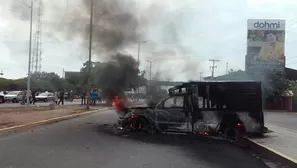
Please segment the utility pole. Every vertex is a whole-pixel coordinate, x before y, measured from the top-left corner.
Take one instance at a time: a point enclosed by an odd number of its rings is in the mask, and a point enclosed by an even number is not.
[[[226,64],[226,74],[228,74],[228,61]]]
[[[154,60],[147,60],[149,63],[149,75],[150,83],[148,84],[151,84],[152,77],[151,73],[152,75],[152,62],[154,62]]]
[[[203,72],[199,72],[200,80],[201,82],[202,80],[202,76]]]
[[[30,89],[30,85],[31,71],[31,54],[32,38],[32,30],[33,14],[33,1],[31,1],[30,10],[30,26],[29,41],[29,54],[28,69],[27,84],[27,91],[28,93]],[[29,100],[30,96],[31,95],[27,94],[27,101],[26,105],[29,106]]]
[[[34,44],[31,63],[31,71],[38,72],[42,71],[41,70],[41,59],[42,61],[41,55],[42,53],[41,48],[42,42],[41,42],[42,24],[42,0],[39,0],[38,11],[37,10],[38,15],[38,19],[36,23],[36,28]]]
[[[212,62],[212,66],[210,66],[210,68],[212,73],[212,77],[214,77],[214,73],[216,67],[217,69],[217,66],[215,66],[215,63],[220,61],[219,60],[211,59],[208,61]]]
[[[63,67],[62,74],[62,78],[65,78],[65,69]]]
[[[137,61],[138,63],[138,67],[139,69],[140,61],[140,47],[142,43],[146,43],[148,41],[144,40],[139,40],[138,43],[138,54],[137,59],[138,57]]]
[[[89,56],[88,65],[89,63],[88,68],[88,83],[87,96],[88,94],[87,98],[87,102],[86,109],[89,110],[90,98],[91,82],[91,69],[92,63],[91,59],[92,53],[92,38],[93,22],[93,14],[94,0],[91,0],[90,7],[90,23],[89,32],[90,30],[89,35]]]

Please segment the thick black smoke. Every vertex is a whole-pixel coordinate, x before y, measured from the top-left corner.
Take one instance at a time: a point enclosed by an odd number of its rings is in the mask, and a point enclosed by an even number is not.
[[[140,0],[94,0],[93,41],[93,54],[102,60],[109,60],[111,54],[115,54],[124,50],[128,49],[133,52],[137,53],[137,40],[146,40],[150,41],[141,48],[141,65],[146,64],[145,60],[150,59],[145,53],[154,53],[152,60],[157,60],[154,64],[153,72],[161,72],[162,79],[169,78],[174,78],[177,76],[170,73],[173,70],[181,75],[189,74],[190,78],[197,67],[186,65],[186,68],[174,69],[170,68],[174,66],[172,60],[178,61],[181,60],[187,64],[191,61],[185,59],[190,56],[196,56],[193,51],[183,44],[181,44],[182,36],[179,31],[184,17],[181,11],[172,11],[165,6],[170,6],[169,2],[157,1],[146,2],[140,3]],[[50,36],[77,42],[81,44],[81,47],[87,49],[89,44],[90,4],[91,0],[84,0],[68,1],[68,3],[62,2],[57,3],[53,0],[53,2],[45,4],[47,8],[44,23],[44,32],[52,32]],[[15,16],[22,17],[18,11]]]
[[[96,53],[99,55],[103,53],[115,53],[124,47],[132,43],[136,44],[139,39],[141,38],[138,31],[139,27],[138,16],[133,12],[136,10],[136,6],[133,1],[111,0],[94,0],[93,27],[93,47]],[[81,7],[72,9],[69,11],[68,18],[61,24],[53,25],[57,32],[61,32],[68,40],[76,40],[78,39],[82,42],[83,46],[87,47],[89,43],[90,11],[91,5],[90,7],[91,0],[81,0]]]
[[[142,86],[146,84],[146,82],[140,75],[139,69],[138,69],[137,65],[138,65],[136,60],[130,55],[125,54],[121,53],[117,53],[117,54],[111,56],[111,60],[107,62],[101,63],[97,63],[94,68],[93,84],[100,88],[105,96],[106,97],[110,100],[115,96],[122,96],[124,95],[124,91],[131,88],[137,88],[138,86]]]

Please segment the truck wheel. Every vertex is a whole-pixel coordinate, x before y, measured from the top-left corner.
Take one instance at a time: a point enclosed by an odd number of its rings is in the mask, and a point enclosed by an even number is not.
[[[18,102],[16,98],[15,97],[12,101],[12,103],[17,103]]]
[[[159,131],[155,128],[154,127],[154,126],[150,124],[149,120],[143,117],[141,117],[137,119],[134,122],[133,126],[133,130],[137,132],[144,132],[149,133],[154,135],[159,133]]]
[[[45,98],[44,101],[45,102],[47,102],[49,100]]]
[[[239,130],[235,127],[227,127],[224,132],[225,138],[228,140],[233,140],[231,141],[238,140],[240,138],[240,134]]]
[[[4,97],[0,97],[0,103],[5,103],[5,101]]]
[[[149,124],[148,120],[142,117],[137,118],[134,122],[133,127],[135,131],[144,131],[149,129]]]

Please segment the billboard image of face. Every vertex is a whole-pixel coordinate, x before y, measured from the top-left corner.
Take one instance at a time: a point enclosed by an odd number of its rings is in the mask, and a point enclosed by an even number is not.
[[[285,63],[284,49],[285,35],[285,20],[248,20],[248,26],[247,45],[246,66],[246,70],[254,70],[258,71],[260,69],[284,69]]]

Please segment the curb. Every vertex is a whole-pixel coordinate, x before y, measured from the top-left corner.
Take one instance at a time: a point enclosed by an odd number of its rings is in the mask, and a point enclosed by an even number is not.
[[[245,146],[252,150],[252,152],[257,152],[255,153],[259,154],[266,159],[273,161],[275,161],[284,166],[288,168],[296,168],[297,166],[297,160],[294,159],[286,155],[271,148],[262,144],[258,143],[251,139],[245,139],[243,142]]]
[[[48,124],[65,120],[73,118],[90,114],[98,112],[105,111],[110,109],[112,108],[105,108],[101,109],[95,110],[83,112],[78,114],[72,114],[59,117],[39,121],[27,124],[19,125],[6,128],[0,129],[0,134],[2,134],[6,133],[20,131],[18,130],[29,128],[38,126]]]

